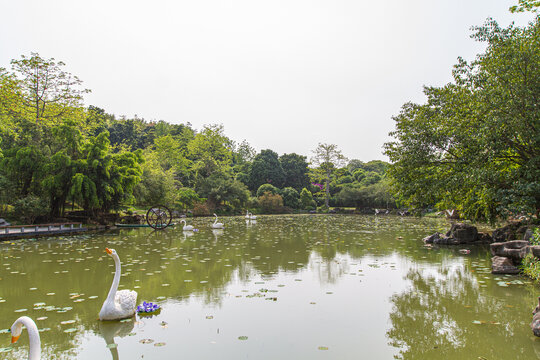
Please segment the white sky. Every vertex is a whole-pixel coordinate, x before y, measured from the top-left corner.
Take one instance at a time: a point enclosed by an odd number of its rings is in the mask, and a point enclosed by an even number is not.
[[[66,70],[79,77],[91,91],[84,103],[104,108],[109,113],[177,123],[190,122],[198,130],[205,124],[223,123],[227,136],[239,142],[245,139],[258,150],[269,148],[281,154],[294,152],[309,156],[319,142],[336,143],[347,157],[368,161],[374,159],[386,160],[381,148],[394,126],[392,118],[406,101],[423,102],[422,85],[443,85],[451,80],[451,70],[459,55],[470,61],[484,47],[470,38],[470,26],[483,24],[487,17],[492,17],[505,27],[512,21],[524,25],[533,16],[510,14],[507,9],[518,0],[252,0],[155,0],[151,1],[123,0],[0,0],[2,19],[0,23],[0,67],[10,68],[10,60],[35,51],[45,58],[53,57],[66,63]]]

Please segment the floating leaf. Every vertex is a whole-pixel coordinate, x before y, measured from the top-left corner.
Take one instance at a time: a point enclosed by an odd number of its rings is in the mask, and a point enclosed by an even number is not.
[[[77,331],[77,329],[75,328],[70,328],[63,331],[66,333],[71,333]]]
[[[152,339],[141,339],[139,342],[143,344],[147,344],[152,343],[155,341]]]
[[[319,345],[318,350],[328,350],[329,348],[325,346],[320,346]]]
[[[248,336],[239,336],[238,339],[241,340],[247,340],[248,338]]]
[[[159,343],[155,343],[154,346],[157,347],[165,346],[167,344],[164,342],[157,342]]]

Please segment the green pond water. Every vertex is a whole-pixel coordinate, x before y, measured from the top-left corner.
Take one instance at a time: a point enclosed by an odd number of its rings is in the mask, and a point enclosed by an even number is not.
[[[445,220],[365,216],[300,215],[296,216],[259,216],[256,222],[248,222],[242,217],[219,218],[227,227],[223,230],[211,230],[209,217],[189,221],[200,230],[196,233],[183,233],[181,226],[160,231],[144,228],[39,240],[20,240],[0,243],[0,359],[26,359],[28,351],[28,336],[26,330],[16,345],[9,345],[11,336],[6,331],[17,317],[27,314],[40,327],[43,359],[403,359],[540,359],[540,340],[533,336],[529,326],[540,289],[524,277],[491,275],[488,247],[470,247],[470,255],[450,247],[425,247],[421,238],[436,231],[446,231],[450,225]],[[100,322],[96,318],[113,280],[114,261],[104,253],[105,246],[116,249],[122,262],[121,289],[135,289],[138,293],[138,303],[150,300],[163,306],[160,314],[150,318],[135,317],[126,321]]]

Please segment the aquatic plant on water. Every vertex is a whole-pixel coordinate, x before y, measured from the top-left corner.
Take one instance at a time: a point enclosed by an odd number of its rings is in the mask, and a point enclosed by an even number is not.
[[[161,308],[160,306],[151,302],[145,302],[144,300],[142,305],[137,306],[137,313],[140,315],[146,315],[155,314],[162,309]]]

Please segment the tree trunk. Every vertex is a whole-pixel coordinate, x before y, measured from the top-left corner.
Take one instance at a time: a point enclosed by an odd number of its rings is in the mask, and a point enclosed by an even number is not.
[[[325,200],[325,205],[328,210],[329,207],[329,201],[330,193],[329,188],[330,178],[330,174],[328,171],[327,174],[325,190],[326,195]]]

